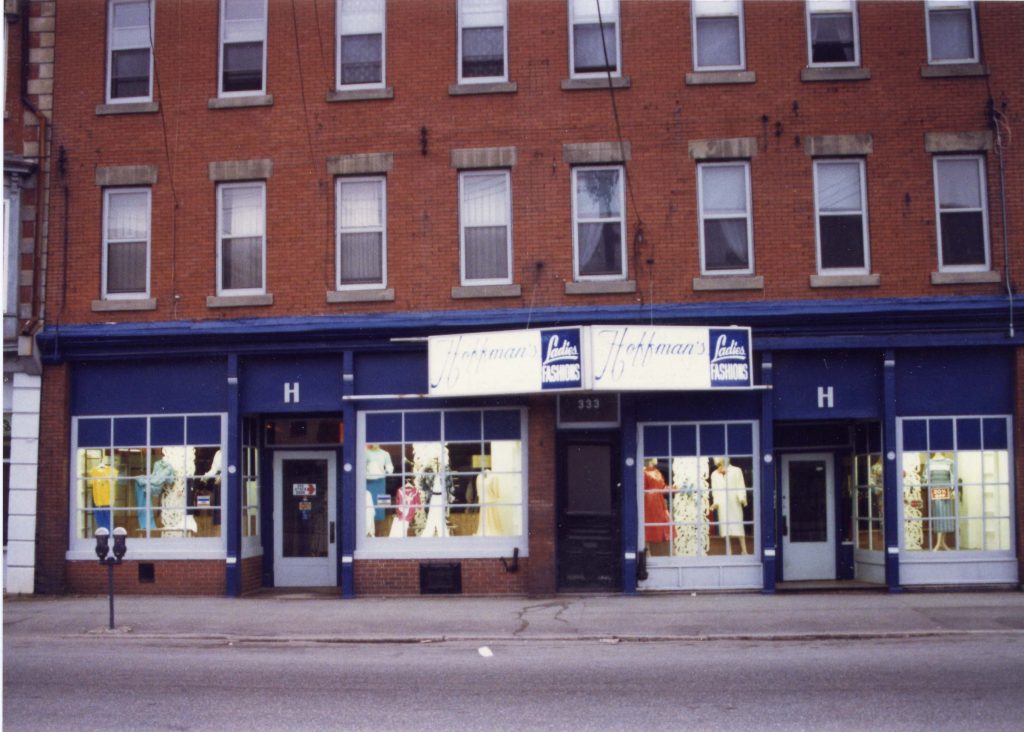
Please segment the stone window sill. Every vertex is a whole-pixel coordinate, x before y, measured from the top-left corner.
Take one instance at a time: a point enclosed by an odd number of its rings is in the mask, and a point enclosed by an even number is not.
[[[936,285],[979,284],[985,284],[1002,283],[1002,278],[1001,273],[997,271],[983,271],[979,272],[931,272],[931,284]]]
[[[487,94],[513,94],[517,92],[517,82],[492,82],[490,83],[460,83],[449,85],[448,92],[450,96],[476,95]]]
[[[258,307],[273,305],[273,295],[269,294],[262,295],[242,295],[208,296],[206,302],[208,308]]]
[[[989,76],[989,70],[987,65],[976,63],[962,63],[958,64],[930,64],[922,65],[921,70],[921,77],[926,78],[976,77],[981,76]]]
[[[751,84],[756,82],[756,72],[748,71],[699,71],[686,74],[685,81],[687,85],[706,85],[729,84]]]
[[[93,312],[117,312],[140,311],[151,311],[157,309],[157,300],[154,298],[141,298],[139,299],[94,300],[91,304],[91,308]]]
[[[104,104],[97,105],[95,112],[97,116],[127,114],[140,114],[155,113],[159,112],[159,104],[156,102],[138,102],[140,103]]]
[[[725,275],[715,276],[701,276],[693,279],[693,290],[698,291],[752,290],[764,290],[764,276],[739,276]]]
[[[618,280],[614,281],[587,281],[565,282],[565,295],[571,295],[617,294],[627,294],[636,292],[636,282],[632,280]]]
[[[333,90],[328,92],[326,96],[326,102],[343,102],[375,100],[393,99],[394,95],[393,87],[388,87],[377,89],[339,90]]]
[[[876,287],[880,286],[880,275],[876,274],[865,274],[863,275],[812,275],[810,278],[810,287],[815,288],[845,288],[868,287]]]
[[[394,301],[395,297],[393,288],[388,288],[384,289],[348,290],[330,291],[326,293],[326,302],[334,304],[343,303],[378,302],[389,302]]]
[[[801,81],[806,82],[854,81],[861,80],[867,80],[871,78],[870,70],[862,67],[808,67],[801,70]]]
[[[273,106],[273,95],[254,95],[252,96],[230,97],[221,98],[217,97],[208,99],[208,109],[230,109]]]
[[[561,82],[561,89],[567,91],[586,90],[605,89],[609,88],[609,79],[605,77],[597,78],[577,78],[563,79]],[[630,77],[614,76],[610,80],[611,82],[610,87],[618,89],[631,88],[631,81]]]
[[[521,286],[517,284],[507,284],[505,285],[468,285],[453,287],[451,291],[451,295],[453,299],[495,298],[506,298],[521,297]]]

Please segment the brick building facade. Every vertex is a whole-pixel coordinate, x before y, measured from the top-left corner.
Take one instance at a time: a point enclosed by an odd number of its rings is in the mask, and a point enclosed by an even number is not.
[[[886,586],[1019,583],[1024,440],[1019,433],[1024,344],[1019,331],[1024,165],[1010,138],[1024,100],[1016,59],[1024,8],[1013,3],[693,3],[677,1],[339,2],[84,0],[59,6],[54,27],[53,144],[63,161],[51,187],[50,240],[68,243],[48,256],[40,486],[38,586],[47,591],[95,589],[100,576],[90,562],[92,531],[113,524],[130,529],[125,591],[244,593],[262,586],[330,585],[345,595],[435,591],[547,593],[574,589],[772,588],[796,579],[857,579]]]

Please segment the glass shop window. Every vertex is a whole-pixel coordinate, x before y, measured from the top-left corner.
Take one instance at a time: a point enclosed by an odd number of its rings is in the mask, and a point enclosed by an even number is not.
[[[244,419],[242,427],[242,445],[241,450],[242,462],[242,491],[241,522],[243,542],[251,544],[257,549],[259,545],[260,525],[259,422],[254,419]]]
[[[881,425],[877,423],[855,425],[854,434],[855,451],[853,465],[852,515],[855,528],[855,547],[860,550],[871,551],[884,551],[883,517],[884,495]]]
[[[222,415],[106,417],[74,419],[76,441],[74,506],[75,538],[91,540],[97,528],[125,527],[130,539],[213,538],[222,536],[221,485],[222,449]]]
[[[641,517],[644,543],[650,557],[676,557],[739,556],[756,553],[755,535],[757,482],[753,437],[754,423],[686,423],[661,425],[644,425],[643,430],[642,504]]]
[[[1013,546],[1012,527],[1013,516],[1008,417],[937,417],[902,420],[903,550],[917,552],[946,552],[1011,551]]]
[[[455,410],[420,412],[382,412],[366,414],[364,488],[361,530],[364,537],[400,542],[453,537],[517,537],[522,535],[525,492],[520,410]]]
[[[337,446],[343,444],[344,431],[341,418],[313,418],[283,418],[267,420],[264,427],[267,445],[273,447],[302,446]]]

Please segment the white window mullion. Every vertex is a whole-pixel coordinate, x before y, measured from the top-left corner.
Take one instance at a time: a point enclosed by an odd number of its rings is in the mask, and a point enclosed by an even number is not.
[[[267,28],[267,0],[221,0],[220,13],[219,96],[226,97],[264,94],[266,90]]]
[[[218,187],[218,226],[217,281],[218,295],[258,295],[266,293],[265,182],[223,184]]]
[[[616,77],[621,76],[621,39],[618,0],[569,0],[569,32],[570,78],[599,78],[609,75]]]
[[[336,89],[341,90],[383,88],[385,84],[386,13],[385,0],[336,0]]]
[[[107,35],[108,39],[106,101],[112,103],[148,102],[152,100],[153,58],[153,8],[151,0],[111,0],[108,6],[108,20]]]
[[[386,209],[386,180],[382,177],[368,178],[338,178],[336,185],[337,230],[336,245],[336,289],[382,289],[387,282]]]

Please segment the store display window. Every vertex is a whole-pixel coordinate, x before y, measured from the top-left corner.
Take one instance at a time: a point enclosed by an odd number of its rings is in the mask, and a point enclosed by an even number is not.
[[[642,426],[641,506],[642,542],[650,557],[730,557],[757,554],[755,537],[757,478],[754,444],[755,423],[726,423],[649,424]]]
[[[242,489],[241,526],[243,553],[247,556],[260,555],[260,524],[259,421],[249,418],[242,421],[242,446],[241,453],[242,473],[241,477]]]
[[[446,545],[445,539],[460,544],[496,539],[521,539],[524,535],[525,486],[522,411],[518,409],[499,410],[448,410],[365,413],[361,497],[357,497],[359,536],[364,547]]]
[[[1012,551],[1012,485],[1010,459],[1010,423],[1008,417],[934,417],[901,420],[902,451],[903,533],[903,550],[914,552],[945,552]]]
[[[223,450],[223,418],[221,414],[112,417],[81,417],[73,420],[74,447],[74,483],[72,501],[73,539],[92,542],[96,529],[122,527],[128,531],[129,540],[218,539],[222,536],[222,503],[221,474]]]
[[[853,488],[852,492],[855,546],[858,550],[880,552],[884,550],[883,510],[884,504],[884,490],[881,427],[878,423],[856,425],[854,432],[855,451],[853,466]]]

